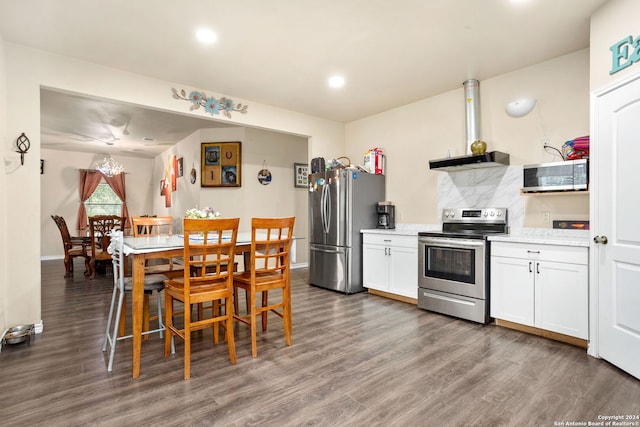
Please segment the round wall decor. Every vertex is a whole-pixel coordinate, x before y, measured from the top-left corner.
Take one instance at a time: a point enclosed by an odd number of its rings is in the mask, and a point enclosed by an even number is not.
[[[271,182],[272,178],[272,174],[271,173],[268,169],[266,163],[266,161],[263,161],[263,169],[262,169],[258,172],[257,177],[258,181],[263,185],[267,185]]]

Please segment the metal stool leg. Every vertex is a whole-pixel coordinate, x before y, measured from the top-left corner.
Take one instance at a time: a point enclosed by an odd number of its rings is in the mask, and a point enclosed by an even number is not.
[[[157,298],[157,310],[159,329],[160,329],[159,334],[160,338],[163,338],[163,332],[165,328],[163,321],[162,312],[162,305],[161,296],[160,291],[156,292]]]

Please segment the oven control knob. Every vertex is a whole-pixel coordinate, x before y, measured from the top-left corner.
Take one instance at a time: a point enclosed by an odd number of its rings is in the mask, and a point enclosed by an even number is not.
[[[451,210],[450,215],[452,219],[455,215],[455,212],[453,211],[452,212]]]
[[[495,216],[495,212],[493,211],[491,211],[490,215],[491,217]]]
[[[486,211],[484,211],[483,214],[486,218],[488,216],[488,212]]]
[[[501,217],[502,216],[502,212],[500,211],[498,211],[497,214],[498,217]]]

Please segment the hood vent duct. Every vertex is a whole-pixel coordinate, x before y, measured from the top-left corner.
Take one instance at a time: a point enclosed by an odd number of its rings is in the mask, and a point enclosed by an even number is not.
[[[466,111],[466,137],[467,141],[466,148],[466,153],[471,155],[471,145],[474,141],[481,140],[480,133],[480,120],[479,97],[479,80],[468,80],[463,82],[465,98]]]
[[[466,127],[466,155],[429,161],[430,169],[446,171],[458,171],[462,170],[502,166],[509,166],[509,155],[498,151],[488,152],[481,154],[471,154],[471,144],[476,141],[481,139],[480,135],[479,84],[478,80],[471,79],[463,82],[465,99]]]

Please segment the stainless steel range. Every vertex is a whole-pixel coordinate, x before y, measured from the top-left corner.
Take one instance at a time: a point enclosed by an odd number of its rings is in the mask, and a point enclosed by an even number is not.
[[[484,208],[482,209],[444,209],[442,213],[442,232],[418,232],[419,250],[418,307],[428,310],[445,314],[481,323],[489,322],[490,243],[487,238],[490,235],[508,233],[507,208]]]

